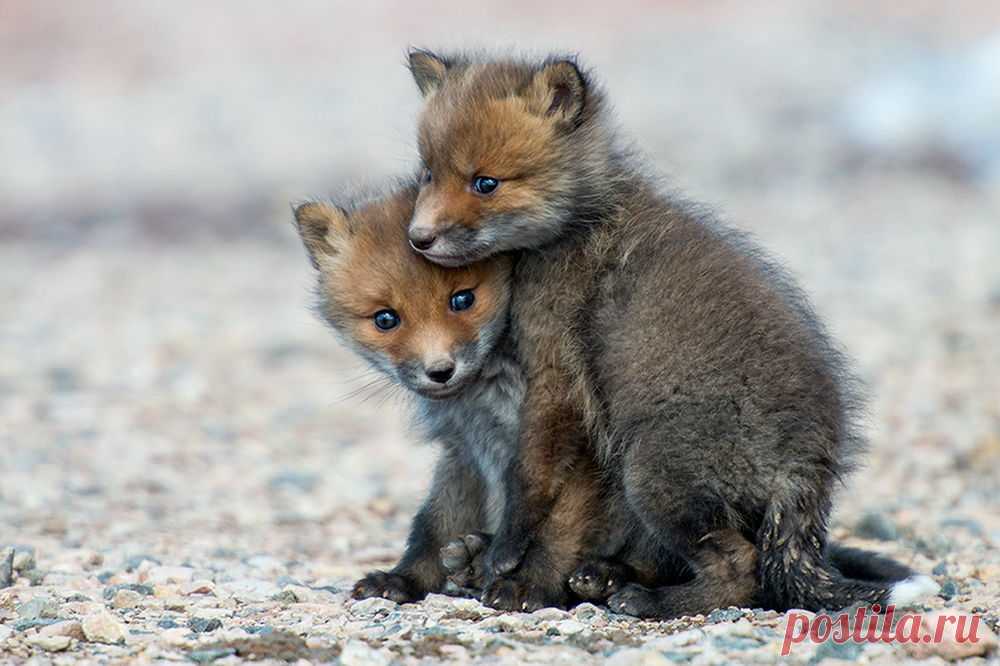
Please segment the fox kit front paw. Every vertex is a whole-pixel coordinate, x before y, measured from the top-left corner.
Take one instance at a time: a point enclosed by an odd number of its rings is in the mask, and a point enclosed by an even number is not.
[[[491,541],[485,555],[485,570],[494,577],[500,577],[510,574],[520,566],[533,539],[525,532],[521,532],[519,537],[502,537],[498,535]]]
[[[416,581],[407,575],[389,572],[375,571],[368,574],[354,585],[352,592],[352,597],[359,600],[374,597],[384,598],[397,603],[405,603],[421,599],[424,595]]]
[[[561,584],[555,585],[525,576],[520,571],[512,575],[493,579],[484,589],[482,596],[482,603],[493,608],[504,611],[532,612],[544,607],[566,607],[567,596]]]
[[[588,601],[603,601],[620,590],[632,577],[631,572],[627,566],[606,560],[600,559],[585,562],[579,566],[567,581],[569,587],[580,599]]]
[[[440,549],[441,564],[447,575],[447,582],[460,590],[481,590],[485,583],[485,554],[491,539],[490,535],[476,532],[453,540]]]

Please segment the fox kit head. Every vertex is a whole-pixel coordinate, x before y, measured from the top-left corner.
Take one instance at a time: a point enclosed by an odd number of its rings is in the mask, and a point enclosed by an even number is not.
[[[573,220],[574,212],[594,198],[593,185],[608,172],[610,132],[600,115],[604,97],[571,59],[553,59],[533,64],[511,61],[477,62],[442,58],[424,50],[410,52],[410,69],[426,102],[419,119],[418,142],[424,169],[420,193],[408,233],[412,246],[433,262],[447,266],[462,265],[502,251],[539,247],[558,237]]]
[[[444,268],[431,263],[409,249],[406,232],[418,190],[413,184],[377,202],[348,211],[327,203],[309,202],[296,207],[295,214],[298,230],[314,267],[318,269],[320,312],[342,338],[370,363],[397,382],[427,398],[443,398],[451,396],[476,377],[507,326],[509,262],[506,258],[498,258],[460,268]]]

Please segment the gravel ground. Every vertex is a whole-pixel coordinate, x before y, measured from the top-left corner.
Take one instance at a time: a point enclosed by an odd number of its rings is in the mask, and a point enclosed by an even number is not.
[[[637,621],[594,606],[499,615],[473,600],[433,596],[419,604],[348,600],[350,584],[368,569],[393,564],[429,476],[435,449],[415,441],[405,423],[405,397],[367,385],[371,378],[309,312],[310,269],[290,227],[286,200],[397,172],[410,162],[416,94],[400,65],[405,44],[495,43],[579,49],[607,80],[625,125],[677,186],[714,205],[734,224],[753,232],[798,275],[869,386],[871,456],[840,497],[834,537],[891,555],[936,578],[943,591],[924,608],[978,614],[996,632],[1000,611],[1000,184],[988,165],[996,153],[970,155],[928,116],[891,141],[865,142],[869,89],[887,76],[918,78],[929,59],[954,63],[996,35],[997,7],[968,1],[945,13],[933,3],[844,3],[839,11],[809,2],[775,3],[748,13],[737,4],[656,6],[627,2],[613,19],[586,5],[528,11],[484,23],[485,8],[463,18],[458,6],[413,15],[376,5],[361,11],[317,2],[280,15],[275,7],[166,10],[154,3],[108,3],[99,12],[6,2],[0,24],[0,442],[0,588],[0,661],[5,662],[303,660],[352,664],[484,660],[493,663],[770,663],[778,658],[785,616],[739,608],[665,623]],[[795,645],[789,663],[999,658],[994,640],[971,646]]]

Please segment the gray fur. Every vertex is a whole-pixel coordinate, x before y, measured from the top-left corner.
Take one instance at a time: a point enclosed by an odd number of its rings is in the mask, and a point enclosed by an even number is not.
[[[561,129],[526,170],[544,196],[536,207],[505,210],[496,205],[465,225],[476,229],[475,237],[433,219],[440,206],[419,202],[443,197],[431,180],[424,184],[413,222],[440,228],[435,244],[424,256],[438,262],[443,251],[450,266],[513,250],[520,250],[514,278],[513,332],[527,377],[520,444],[523,461],[509,491],[517,496],[487,558],[495,574],[515,573],[525,584],[542,585],[545,578],[525,572],[544,517],[571,478],[574,458],[589,454],[599,461],[611,487],[608,506],[620,508],[648,539],[677,554],[700,576],[705,536],[719,529],[739,531],[759,547],[760,600],[769,607],[838,608],[858,600],[885,603],[892,587],[887,581],[847,579],[826,559],[827,525],[834,490],[853,466],[863,443],[857,425],[859,400],[845,362],[804,295],[783,270],[746,237],[722,225],[703,209],[661,190],[635,156],[617,142],[602,91],[581,73],[587,92],[578,123]],[[490,173],[491,164],[467,135],[470,122],[484,135],[510,133],[510,126],[481,117],[487,102],[524,93],[550,63],[469,58],[448,56],[424,111],[419,130],[421,158],[438,173],[459,173],[466,163]],[[652,591],[630,585],[611,598],[613,608],[634,614],[665,616],[699,611],[683,605],[696,596],[667,587]],[[566,434],[575,422],[586,424],[589,453]]]
[[[509,344],[503,344],[499,350],[489,357],[477,380],[468,385],[455,397],[445,400],[415,399],[416,419],[428,438],[442,442],[461,462],[477,472],[483,486],[484,522],[478,529],[493,533],[498,527],[503,513],[506,495],[503,483],[506,472],[515,457],[520,408],[524,393],[525,381]]]

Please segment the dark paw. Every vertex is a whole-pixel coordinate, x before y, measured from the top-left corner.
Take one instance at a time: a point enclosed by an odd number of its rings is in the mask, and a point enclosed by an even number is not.
[[[633,583],[627,585],[607,599],[607,605],[612,612],[640,617],[658,617],[662,615],[660,604],[660,596],[655,590],[651,590],[640,585]]]
[[[580,565],[567,581],[570,589],[581,599],[592,601],[602,601],[620,590],[627,582],[627,576],[623,567],[604,560],[591,560]]]
[[[397,603],[404,603],[418,600],[423,597],[418,588],[417,584],[410,578],[400,574],[378,571],[370,573],[356,583],[353,588],[351,596],[355,599],[362,599],[374,597],[381,597]]]
[[[506,611],[532,612],[541,608],[565,606],[565,601],[559,593],[549,589],[544,586],[513,578],[498,578],[487,584],[482,596],[482,603],[496,609]]]
[[[484,582],[484,555],[490,540],[490,536],[482,533],[472,533],[451,541],[440,549],[441,563],[446,572],[448,581],[458,588],[482,589]]]
[[[486,554],[486,570],[494,576],[504,576],[516,570],[521,563],[527,550],[530,540],[526,535],[520,538],[505,538],[498,535],[491,543]]]

